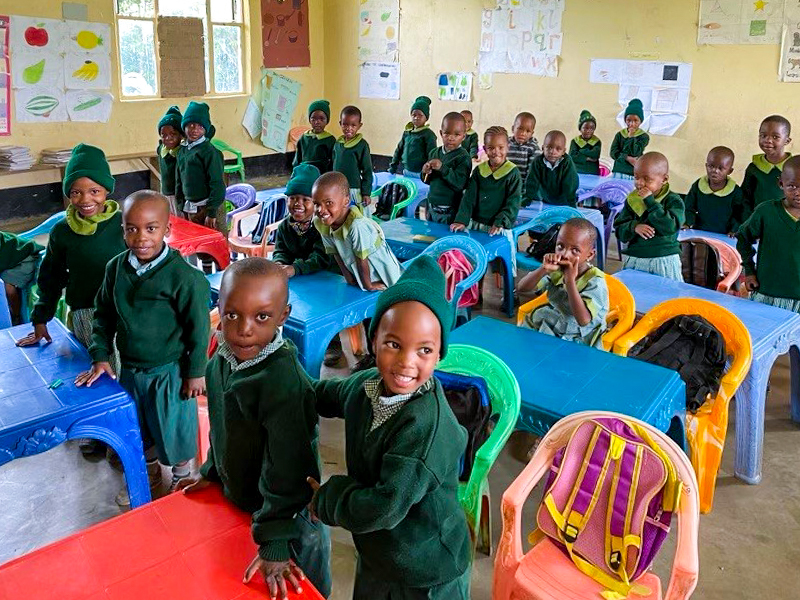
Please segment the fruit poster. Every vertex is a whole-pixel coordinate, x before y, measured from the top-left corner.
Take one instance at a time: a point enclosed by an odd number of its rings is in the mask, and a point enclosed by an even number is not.
[[[361,0],[359,16],[359,44],[358,57],[359,61],[388,62],[396,62],[398,58],[398,45],[400,9],[398,0]]]
[[[263,66],[269,68],[306,67],[310,65],[308,0],[261,0],[261,12],[262,48]]]
[[[0,15],[0,135],[10,135],[11,88],[10,83],[9,52],[9,30],[10,18],[7,16]]]

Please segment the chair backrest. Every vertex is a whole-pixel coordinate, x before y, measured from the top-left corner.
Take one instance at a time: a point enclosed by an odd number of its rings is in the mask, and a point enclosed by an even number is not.
[[[619,205],[624,203],[627,197],[634,188],[634,182],[630,180],[615,179],[611,179],[601,183],[591,190],[583,193],[578,196],[578,200],[581,201],[591,198],[600,198],[602,204],[610,204]]]
[[[695,236],[681,241],[697,243],[703,243],[715,249],[721,262],[722,280],[717,284],[716,289],[726,294],[732,286],[739,278],[742,272],[742,259],[740,254],[737,249],[721,240],[703,236]]]
[[[451,235],[439,239],[430,244],[421,254],[426,254],[438,261],[439,256],[448,250],[459,249],[469,260],[473,266],[473,271],[469,276],[461,280],[456,286],[453,296],[450,301],[454,311],[457,310],[462,294],[468,289],[479,282],[485,274],[488,264],[488,256],[483,246],[471,237],[464,235]]]
[[[276,194],[262,203],[261,211],[258,222],[251,235],[253,243],[259,244],[267,226],[282,220],[286,216],[287,208],[287,196],[284,194]]]
[[[298,126],[293,128],[289,131],[288,138],[288,145],[287,150],[290,151],[296,150],[297,144],[301,136],[309,130],[309,126]]]
[[[377,202],[386,186],[393,184],[401,185],[406,189],[407,195],[405,199],[393,205],[391,211],[386,220],[393,220],[399,212],[417,199],[418,191],[416,183],[411,179],[401,176],[395,176],[394,178],[386,182],[380,187],[371,193],[371,197],[373,200],[373,205],[377,206]],[[378,217],[372,217],[375,219]]]
[[[564,206],[560,206],[546,207],[546,204],[542,211],[537,214],[532,220],[532,226],[529,228],[540,233],[546,231],[552,226],[558,224],[562,224],[568,220],[574,218],[582,218],[582,213],[575,208]]]
[[[229,186],[226,188],[225,199],[233,204],[236,209],[248,208],[252,206],[256,203],[256,190],[252,185],[245,183],[238,183]]]
[[[225,142],[215,137],[211,139],[211,144],[216,148],[222,152],[228,152],[235,155],[238,159],[242,157],[242,152],[232,147]]]
[[[49,217],[44,221],[35,227],[27,231],[18,234],[20,238],[31,240],[39,236],[48,235],[56,224],[65,219],[66,211],[61,211]]]

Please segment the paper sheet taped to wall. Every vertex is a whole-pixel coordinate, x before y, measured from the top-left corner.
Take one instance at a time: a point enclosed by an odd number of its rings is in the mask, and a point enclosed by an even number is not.
[[[359,96],[362,98],[370,98],[398,100],[400,97],[400,63],[384,62],[365,62],[360,67],[360,77]]]

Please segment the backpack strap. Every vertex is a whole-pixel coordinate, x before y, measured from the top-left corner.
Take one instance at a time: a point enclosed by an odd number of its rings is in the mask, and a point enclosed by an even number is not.
[[[673,344],[682,334],[682,330],[673,323],[672,323],[666,331],[648,347],[643,350],[637,357],[639,360],[648,361],[655,356]]]
[[[631,534],[631,522],[635,495],[631,493],[638,485],[642,462],[643,446],[636,444],[629,444],[622,438],[612,434],[612,455],[616,462],[610,491],[606,525],[606,565],[615,572],[625,584],[630,584],[627,567],[627,550],[630,545],[641,549],[641,536]]]

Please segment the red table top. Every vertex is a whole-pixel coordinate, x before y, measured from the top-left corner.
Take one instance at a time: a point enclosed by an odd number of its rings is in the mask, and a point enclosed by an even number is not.
[[[220,239],[225,240],[224,236],[221,232],[170,214],[171,233],[166,239],[170,246],[191,242],[195,243],[211,241]]]
[[[257,552],[250,531],[250,515],[240,511],[226,500],[216,485],[201,491],[188,495],[176,493],[99,524],[0,566],[0,600],[156,600],[180,598],[210,600],[263,600],[270,597],[263,579],[258,574],[246,585],[242,583],[243,573]],[[323,600],[307,580],[302,594],[289,593],[289,599]]]

